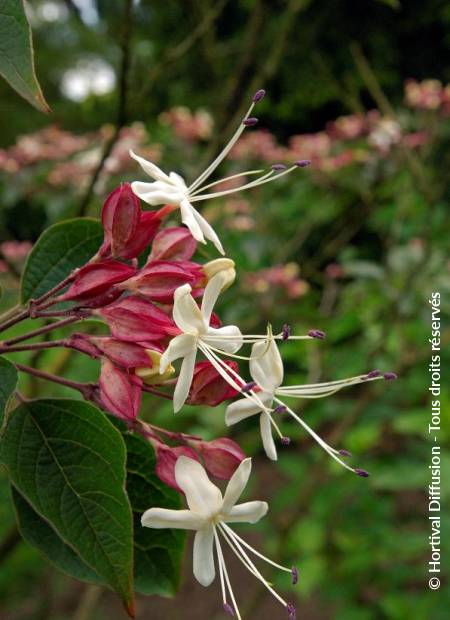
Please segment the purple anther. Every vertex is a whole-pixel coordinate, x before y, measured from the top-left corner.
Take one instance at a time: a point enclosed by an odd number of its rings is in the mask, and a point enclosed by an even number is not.
[[[284,405],[279,405],[274,409],[274,413],[277,414],[285,413],[287,411],[287,407]]]
[[[366,478],[369,477],[370,474],[365,470],[356,468],[354,471],[358,476]]]
[[[292,603],[288,603],[286,608],[288,613],[288,620],[296,620],[296,610],[293,604]]]
[[[250,381],[252,382],[247,383],[241,387],[241,392],[244,393],[248,393],[253,390],[256,386],[257,385],[255,381]]]
[[[387,372],[386,374],[385,372],[383,376],[385,380],[393,380],[397,379],[397,374],[393,372]]]
[[[315,330],[310,330],[307,335],[313,338],[320,339],[322,340],[326,338],[326,335],[324,331],[313,329]]]
[[[233,607],[227,603],[224,603],[223,608],[225,612],[226,613],[231,616],[235,616],[235,613]]]
[[[366,375],[366,378],[369,379],[376,378],[381,376],[381,371],[376,369],[374,370],[373,370]]]
[[[257,124],[258,123],[258,119],[255,117],[250,117],[243,120],[243,125],[246,126],[253,126]]]
[[[339,454],[344,457],[350,457],[353,455],[350,452],[344,449],[340,449],[342,450],[339,450]]]
[[[298,569],[294,566],[293,566],[291,570],[292,580],[292,585],[296,585],[298,583],[299,575]]]
[[[294,165],[301,168],[309,166],[312,163],[310,162],[312,161],[304,159],[306,160],[298,160],[294,162]]]
[[[253,103],[257,103],[263,99],[266,93],[267,92],[263,89],[259,89],[254,95],[252,99]]]
[[[277,164],[273,164],[271,165],[271,169],[275,171],[282,171],[287,169],[287,166],[283,164],[279,163]]]
[[[283,436],[285,437],[281,437],[280,442],[281,440],[281,444],[285,446],[289,446],[291,442],[291,439],[289,437]]]
[[[284,324],[282,328],[282,340],[286,340],[290,337],[291,333],[291,328],[289,324]]]

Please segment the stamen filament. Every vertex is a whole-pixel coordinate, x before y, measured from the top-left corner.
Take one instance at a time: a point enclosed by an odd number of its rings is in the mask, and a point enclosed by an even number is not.
[[[250,115],[256,103],[252,103],[236,131],[228,143],[216,158],[196,180],[189,186],[189,192],[191,192],[198,188],[214,171],[228,154],[243,132],[246,127],[243,123]]]
[[[224,606],[227,605],[227,599],[224,580],[223,569],[218,549],[217,544],[216,546],[216,551],[219,569],[219,575],[221,587],[222,595],[223,602]],[[215,527],[214,529],[214,534],[216,537]]]
[[[260,170],[244,171],[218,180],[211,183],[200,188],[189,194],[190,197],[192,197],[203,192],[204,190],[219,184],[227,182],[243,176],[247,176],[251,175],[260,174],[265,171],[262,169]]]
[[[242,620],[233,592],[227,570],[219,538],[216,531],[216,528],[214,528],[214,536],[216,544],[217,553],[220,558],[219,562],[222,564],[223,571],[225,579],[233,605],[235,611],[239,620]]]
[[[226,524],[221,523],[219,526],[221,532],[230,547],[235,553],[238,557],[242,556],[242,561],[244,558],[253,569],[253,574],[255,574],[263,584],[271,593],[283,606],[287,607],[286,601],[273,589],[269,583],[259,571],[250,559],[238,541],[234,538],[230,539],[224,527],[222,527]],[[235,545],[236,551],[234,548]]]
[[[263,560],[277,568],[286,572],[292,574],[292,568],[285,567],[280,565],[266,557],[262,554],[252,547],[233,530],[225,523],[221,524],[229,533],[229,535],[235,538],[243,545],[258,557]]]
[[[268,173],[259,179],[255,181],[243,185],[238,188],[234,188],[229,190],[225,190],[221,192],[215,192],[207,194],[194,196],[190,202],[194,202],[206,200],[223,196],[243,190],[252,188],[280,178],[291,172],[297,168],[297,166],[291,166],[290,168],[277,174],[273,174],[274,172],[273,170]]]
[[[355,473],[355,470],[338,457],[339,452],[331,447],[312,429],[294,412],[288,407],[286,407],[286,411],[303,427],[328,454],[345,468],[354,473]],[[283,402],[275,397],[274,401],[281,405],[286,406]]]

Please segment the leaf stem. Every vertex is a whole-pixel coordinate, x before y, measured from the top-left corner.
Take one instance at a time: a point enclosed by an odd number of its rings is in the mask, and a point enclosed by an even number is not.
[[[59,347],[66,347],[68,343],[64,340],[56,340],[52,341],[33,343],[15,346],[0,346],[0,353],[14,353],[16,352],[49,349]]]

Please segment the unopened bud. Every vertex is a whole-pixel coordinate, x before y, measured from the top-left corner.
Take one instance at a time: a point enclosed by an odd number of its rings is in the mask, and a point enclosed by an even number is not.
[[[125,289],[143,296],[153,301],[170,304],[173,303],[173,297],[176,289],[185,284],[190,284],[194,289],[200,286],[200,284],[204,277],[201,266],[193,262],[185,261],[174,262],[157,260],[147,264],[136,276],[132,277],[121,284],[121,288]]]
[[[187,227],[172,227],[164,229],[157,233],[152,243],[152,248],[148,263],[156,260],[177,261],[189,261],[195,252],[197,247],[197,243]]]
[[[160,364],[162,353],[156,350],[146,349],[145,352],[148,358],[147,362],[150,365],[136,368],[135,372],[143,381],[147,385],[154,385],[163,383],[171,377],[175,373],[175,369],[170,363],[164,373],[160,373]]]
[[[107,323],[114,337],[120,339],[134,342],[157,341],[165,339],[169,335],[176,335],[179,331],[171,319],[155,305],[149,301],[133,296],[129,296],[94,312],[103,318]]]
[[[129,421],[134,421],[138,415],[141,402],[141,393],[142,379],[120,369],[108,359],[104,359],[102,363],[99,383],[101,400],[106,409],[119,418]]]
[[[72,301],[87,299],[107,293],[113,286],[126,280],[135,275],[136,271],[134,268],[123,263],[113,260],[107,260],[85,265],[78,270],[71,285],[67,291],[59,297],[60,301],[74,300]]]
[[[221,272],[223,279],[222,291],[226,290],[234,282],[236,275],[235,265],[234,261],[228,258],[218,258],[203,265],[203,271],[208,281]]]
[[[187,446],[170,447],[158,441],[154,446],[156,453],[156,466],[155,470],[158,477],[167,485],[181,493],[182,491],[178,485],[175,478],[175,466],[177,461],[180,456],[186,456],[200,463],[200,459],[197,453],[191,448]]]
[[[203,459],[207,471],[214,477],[224,480],[229,480],[239,465],[245,458],[245,454],[237,443],[228,438],[219,438],[208,442],[204,441],[196,442],[195,445]]]
[[[103,206],[101,218],[104,231],[104,242],[100,252],[101,256],[109,250],[112,256],[117,258],[122,257],[122,253],[131,239],[135,236],[140,219],[141,208],[139,198],[132,192],[130,183],[124,183],[109,194]]]
[[[217,371],[209,361],[201,361],[196,364],[195,367],[189,395],[187,402],[192,405],[206,405],[214,407],[227,400],[232,398],[237,395],[237,391],[232,388],[228,383]],[[233,371],[238,372],[239,368],[235,361],[228,360],[224,363]]]

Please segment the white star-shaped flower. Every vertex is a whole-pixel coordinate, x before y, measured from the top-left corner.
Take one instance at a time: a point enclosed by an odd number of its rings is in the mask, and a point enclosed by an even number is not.
[[[330,446],[301,418],[278,397],[287,398],[301,398],[310,399],[326,397],[346,387],[382,378],[389,379],[395,378],[395,373],[387,373],[383,375],[378,371],[337,381],[321,383],[289,386],[283,387],[284,370],[281,356],[274,338],[268,342],[260,341],[253,344],[250,360],[250,373],[255,383],[254,387],[245,397],[229,405],[226,410],[225,417],[226,424],[230,426],[254,415],[260,415],[260,429],[263,446],[268,457],[273,460],[277,460],[277,452],[272,433],[272,426],[279,435],[282,441],[289,443],[289,439],[283,437],[273,416],[286,412],[298,422],[332,458],[351,471],[363,477],[368,475],[366,471],[358,468],[352,468],[339,457],[351,455],[345,450],[338,451]]]
[[[284,601],[261,574],[250,557],[249,552],[278,568],[292,574],[294,584],[297,579],[297,571],[277,564],[255,550],[229,527],[229,523],[256,523],[268,512],[268,504],[263,501],[253,501],[237,504],[251,474],[251,458],[243,460],[231,478],[223,496],[219,488],[210,481],[202,465],[189,457],[180,456],[175,464],[175,475],[176,483],[185,495],[189,509],[177,510],[158,508],[150,508],[142,515],[141,522],[143,526],[151,528],[172,528],[196,531],[193,549],[193,569],[196,579],[205,587],[212,583],[216,575],[214,552],[216,553],[223,600],[225,610],[241,618],[232,589],[223,554],[219,534],[250,572],[261,581],[264,585],[286,608],[290,618],[295,618],[295,611],[291,604]],[[229,593],[231,605],[227,602]]]
[[[211,241],[221,254],[225,253],[222,245],[216,233],[204,217],[194,208],[193,203],[223,196],[243,190],[252,188],[271,181],[287,174],[299,167],[303,167],[309,164],[309,160],[299,160],[289,167],[282,164],[274,164],[268,172],[261,170],[245,171],[205,185],[204,182],[209,178],[224,159],[238,140],[245,128],[257,124],[257,119],[249,117],[255,105],[264,97],[264,91],[260,90],[255,95],[247,112],[235,133],[219,155],[192,184],[188,186],[183,178],[175,172],[165,173],[159,167],[130,151],[130,155],[140,164],[145,173],[152,177],[153,183],[136,181],[131,184],[133,192],[145,202],[153,206],[168,204],[179,207],[182,221],[189,229],[196,240],[204,244],[207,240]],[[252,175],[262,175],[255,179],[236,188],[216,192],[204,193],[204,191],[224,182]]]
[[[232,354],[239,350],[243,342],[242,335],[238,327],[232,325],[218,328],[210,327],[210,320],[214,306],[221,291],[229,282],[227,273],[221,271],[211,278],[205,288],[201,306],[199,307],[191,294],[191,286],[187,284],[177,288],[174,295],[173,320],[182,333],[174,337],[170,342],[160,361],[160,372],[164,373],[171,363],[179,358],[183,359],[173,398],[174,412],[179,411],[187,399],[192,381],[198,349],[209,359],[218,350],[225,353]]]

